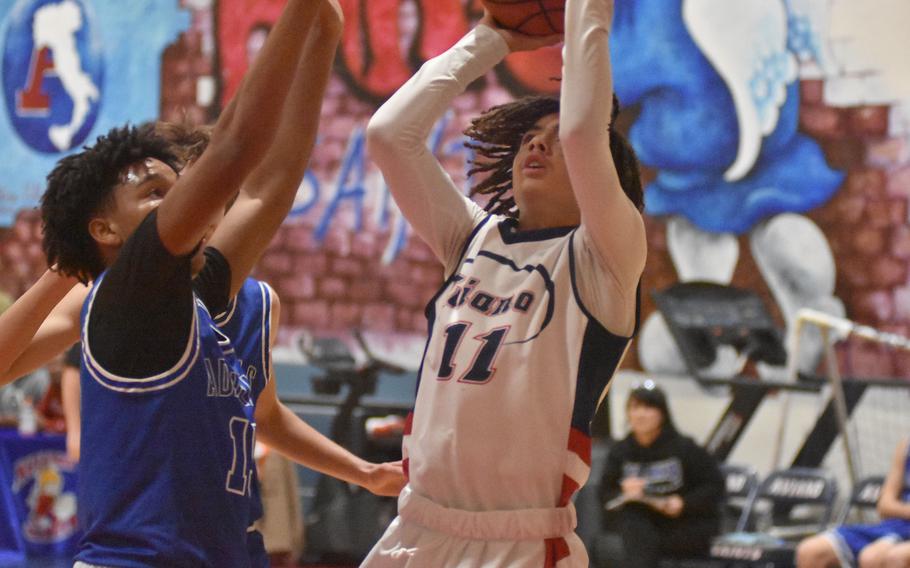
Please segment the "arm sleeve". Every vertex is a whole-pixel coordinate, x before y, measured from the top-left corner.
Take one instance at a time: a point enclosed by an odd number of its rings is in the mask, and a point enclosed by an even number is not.
[[[90,314],[87,339],[93,356],[107,371],[125,377],[145,377],[168,370],[178,361],[188,341],[194,310],[190,260],[192,255],[175,257],[165,248],[158,235],[156,211],[148,215],[121,249],[116,260],[99,283]]]
[[[724,497],[725,491],[725,482],[721,472],[714,458],[703,448],[691,439],[684,446],[685,450],[682,457],[684,465],[685,487],[681,495],[684,502],[684,511],[686,515],[703,516],[718,515],[718,508]]]
[[[609,30],[611,14],[606,2],[595,0],[568,0],[566,6],[566,26],[563,75],[561,93],[560,137],[572,186],[582,217],[578,246],[599,269],[625,305],[624,318],[612,313],[598,314],[596,298],[582,298],[595,315],[612,331],[629,331],[634,317],[635,292],[645,262],[646,246],[644,223],[639,212],[623,191],[610,150],[610,126],[613,87],[609,47]]]
[[[462,194],[428,148],[426,140],[434,124],[445,113],[453,99],[473,81],[488,71],[508,53],[508,48],[503,38],[493,29],[481,25],[470,32],[449,50],[428,62],[377,111],[368,126],[368,142],[371,158],[378,164],[399,208],[417,233],[429,246],[435,255],[445,265],[447,275],[454,269],[463,243],[473,228],[486,215],[482,209]]]
[[[230,293],[232,273],[229,262],[226,258],[217,248],[208,247],[202,252],[205,256],[205,263],[203,268],[193,281],[193,287],[196,293],[206,306],[210,314],[215,315],[226,310],[230,299]]]

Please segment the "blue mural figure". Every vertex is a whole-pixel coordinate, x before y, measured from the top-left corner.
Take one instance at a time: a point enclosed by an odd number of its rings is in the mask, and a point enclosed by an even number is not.
[[[799,90],[797,78],[800,60],[819,59],[815,31],[782,0],[617,0],[611,41],[616,91],[624,106],[637,106],[639,111],[629,136],[643,164],[657,171],[656,179],[645,189],[646,212],[668,218],[668,246],[680,279],[729,283],[739,257],[738,235],[748,234],[755,259],[788,321],[799,308],[808,306],[842,315],[843,304],[833,296],[834,262],[826,238],[814,224],[800,214],[827,203],[845,176],[829,167],[817,142],[798,132]],[[682,364],[663,321],[656,315],[646,325],[639,347],[642,363],[652,371],[683,371]],[[732,359],[719,358],[717,372],[734,372]],[[805,261],[814,254],[817,261]]]
[[[0,0],[0,37],[2,41],[2,92],[5,110],[0,111],[0,226],[9,226],[18,210],[35,206],[44,186],[44,177],[61,157],[80,148],[111,128],[127,122],[138,123],[157,118],[160,110],[161,60],[164,48],[190,26],[190,15],[175,1],[141,0]]]

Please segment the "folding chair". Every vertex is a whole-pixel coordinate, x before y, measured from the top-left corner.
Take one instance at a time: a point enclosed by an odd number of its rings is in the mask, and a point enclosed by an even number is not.
[[[733,563],[751,566],[780,567],[793,565],[796,546],[801,538],[824,530],[832,519],[837,493],[836,481],[829,475],[819,469],[801,468],[792,468],[773,472],[761,483],[745,507],[743,528],[751,532],[737,532],[721,536],[713,543],[711,553],[713,558],[723,558]]]
[[[726,492],[725,501],[722,507],[722,534],[740,531],[744,531],[747,523],[747,506],[752,499],[759,486],[759,481],[757,473],[754,467],[734,464],[721,464],[720,468],[725,480],[725,486]]]
[[[851,521],[864,523],[872,522],[871,516],[877,517],[876,507],[884,482],[884,476],[868,476],[857,481],[852,488],[851,495],[838,516],[836,524],[841,525]]]

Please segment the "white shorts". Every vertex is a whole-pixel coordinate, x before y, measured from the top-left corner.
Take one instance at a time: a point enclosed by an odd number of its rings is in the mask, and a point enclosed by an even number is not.
[[[573,531],[576,523],[575,511],[572,505],[562,508],[506,511],[471,512],[445,508],[413,493],[407,486],[399,498],[399,514],[360,566],[372,568],[588,568],[588,557],[581,541]]]

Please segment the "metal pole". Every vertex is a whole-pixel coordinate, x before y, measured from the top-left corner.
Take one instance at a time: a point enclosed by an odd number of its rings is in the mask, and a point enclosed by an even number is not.
[[[803,308],[797,312],[793,326],[792,333],[788,340],[787,381],[793,383],[798,382],[799,352],[802,331],[806,323],[812,324],[820,330],[824,344],[828,378],[831,384],[838,424],[843,440],[849,474],[852,482],[856,480],[855,462],[848,433],[848,416],[843,383],[832,340],[832,331],[837,332],[845,338],[852,335],[870,341],[887,345],[893,348],[910,351],[910,338],[893,333],[883,332],[868,326],[858,324],[848,319],[835,316],[813,309]],[[773,468],[778,469],[780,465],[785,430],[788,419],[790,402],[788,393],[781,393],[782,415],[773,454]]]
[[[787,340],[787,359],[786,380],[791,383],[795,383],[798,378],[799,350],[801,334],[804,322],[799,312],[795,319],[791,333]],[[781,413],[773,454],[772,472],[779,469],[781,462],[786,428],[789,417],[790,395],[789,391],[780,391]]]
[[[856,468],[848,432],[848,415],[842,379],[833,344],[830,340],[830,329],[826,326],[820,327],[825,348],[827,374],[832,385],[832,395],[834,399],[837,418],[844,448],[851,485],[856,483],[857,478]]]

